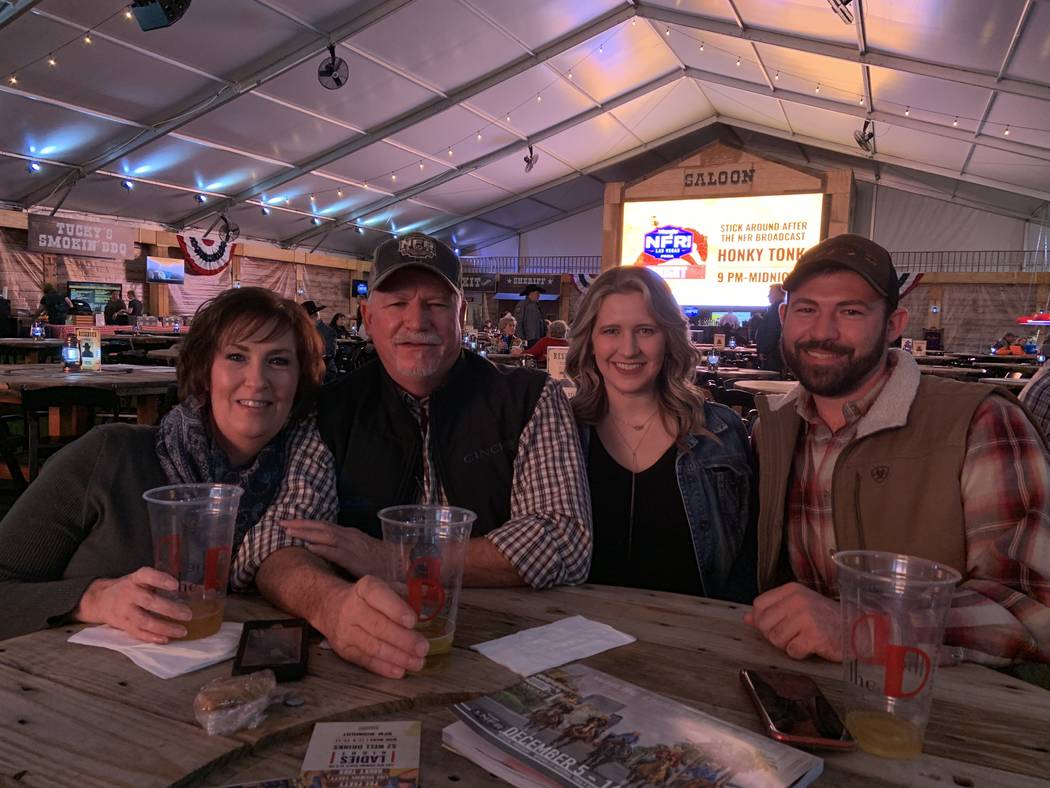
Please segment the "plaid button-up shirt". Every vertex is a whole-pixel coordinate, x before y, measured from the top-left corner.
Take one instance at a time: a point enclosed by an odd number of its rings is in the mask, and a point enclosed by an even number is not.
[[[531,417],[521,434],[513,467],[509,521],[484,536],[495,545],[527,583],[536,588],[584,582],[589,572],[592,540],[590,494],[576,427],[569,403],[557,382],[548,378]],[[314,519],[334,521],[338,511],[334,460],[314,427],[312,433],[290,448],[288,471],[277,500],[249,532],[235,560],[232,584],[235,590],[249,590],[262,560],[277,549],[305,544],[289,536],[279,523],[291,519]],[[429,439],[428,401],[402,394],[420,426],[423,448],[423,477],[417,502],[446,505],[447,499],[430,452]]]
[[[966,549],[966,572],[954,596],[945,635],[947,662],[972,661],[1001,666],[1022,658],[1050,662],[1050,462],[1038,431],[1020,408],[1001,397],[988,397],[975,411],[970,424],[961,481]],[[870,409],[884,388],[895,359],[893,354],[885,377],[866,398],[845,405],[846,425],[833,435],[816,413],[811,395],[800,389],[796,408],[806,427],[796,450],[788,496],[787,539],[791,567],[798,581],[828,596],[838,594],[832,557],[836,547],[831,508],[831,482],[835,464],[856,433],[858,420]]]

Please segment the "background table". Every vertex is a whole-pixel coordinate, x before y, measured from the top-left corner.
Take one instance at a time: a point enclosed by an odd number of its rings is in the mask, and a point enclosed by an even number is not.
[[[778,653],[740,620],[747,607],[679,595],[592,585],[548,591],[468,589],[463,592],[459,627],[449,667],[444,673],[395,681],[378,678],[313,645],[308,678],[286,686],[306,702],[300,707],[273,706],[259,729],[209,738],[192,718],[192,697],[206,681],[229,674],[230,662],[170,680],[157,679],[114,652],[65,643],[76,627],[64,627],[0,642],[0,778],[17,776],[19,786],[216,785],[297,774],[314,721],[418,718],[424,725],[421,772],[426,785],[501,786],[476,765],[440,747],[440,729],[455,720],[449,705],[511,685],[518,677],[465,647],[577,613],[607,623],[638,638],[635,643],[587,659],[586,664],[758,732],[759,721],[737,678],[743,667],[792,669],[813,675],[833,704],[842,704],[841,666],[815,660],[796,662]],[[818,784],[856,786],[914,785],[935,788],[962,786],[1044,786],[1050,766],[1046,732],[1050,727],[1050,693],[982,667],[967,665],[939,670],[924,755],[910,762],[888,761],[860,752],[825,755],[825,772]],[[256,599],[231,599],[228,619],[272,618],[275,611]]]
[[[178,346],[168,348],[164,348],[146,351],[146,358],[153,360],[161,360],[170,366],[175,366],[180,352]]]
[[[944,377],[948,377],[962,379],[979,376],[987,374],[983,368],[947,366],[920,365],[920,371],[925,374],[932,374]]]
[[[46,356],[58,355],[65,342],[59,339],[37,339],[25,337],[0,339],[0,354],[7,356],[17,356],[20,360],[16,363],[35,364],[39,362],[41,354]]]
[[[798,385],[798,381],[772,380],[741,380],[733,382],[733,388],[742,390],[754,394],[781,394],[786,393],[792,390]]]
[[[1031,378],[980,378],[978,382],[994,385],[1001,386],[1019,391],[1031,381]]]
[[[742,367],[720,366],[713,369],[705,365],[698,365],[695,373],[699,376],[716,377],[720,379],[736,381],[751,379],[755,380],[774,379],[779,378],[781,373],[769,370],[751,369]]]
[[[157,424],[161,403],[171,387],[176,384],[176,370],[170,367],[117,364],[104,365],[98,372],[63,372],[61,364],[20,364],[16,365],[0,365],[0,402],[21,404],[21,392],[26,389],[60,386],[83,386],[115,389],[120,397],[136,397],[137,420],[139,424]],[[52,408],[49,420],[49,429],[55,434],[69,434],[76,431],[69,423],[77,417],[71,408]]]

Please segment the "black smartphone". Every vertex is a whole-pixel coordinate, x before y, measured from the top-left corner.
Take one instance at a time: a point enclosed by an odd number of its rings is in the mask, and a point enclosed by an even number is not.
[[[740,670],[741,682],[750,695],[769,736],[779,741],[796,746],[842,750],[854,750],[856,743],[834,709],[811,678],[805,675],[786,671],[768,671]]]
[[[301,619],[281,619],[276,620],[248,621],[244,625],[232,671],[233,675],[246,674],[265,669],[272,669],[278,682],[303,678],[307,670],[309,624]]]

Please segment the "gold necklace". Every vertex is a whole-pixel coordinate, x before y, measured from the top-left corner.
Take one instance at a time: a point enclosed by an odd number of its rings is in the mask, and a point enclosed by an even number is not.
[[[659,406],[641,428],[628,425],[634,429],[645,429],[636,445],[633,448],[617,425],[618,418],[612,416],[612,424],[620,439],[631,453],[631,482],[628,517],[627,550],[628,557],[632,555],[633,543],[633,524],[635,513],[635,497],[636,475],[638,471],[637,452],[643,443],[656,416],[660,411]]]

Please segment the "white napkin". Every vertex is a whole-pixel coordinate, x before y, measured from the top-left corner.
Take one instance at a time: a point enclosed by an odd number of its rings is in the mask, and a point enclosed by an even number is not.
[[[527,676],[633,642],[635,638],[604,624],[590,620],[582,616],[573,616],[542,626],[524,630],[501,638],[472,646],[473,649],[522,676]]]
[[[236,652],[243,623],[223,622],[218,633],[208,637],[189,641],[173,641],[166,644],[153,644],[135,640],[124,632],[105,625],[83,629],[69,638],[70,643],[107,648],[124,654],[136,664],[154,675],[164,679],[172,678],[204,668],[233,657]]]

